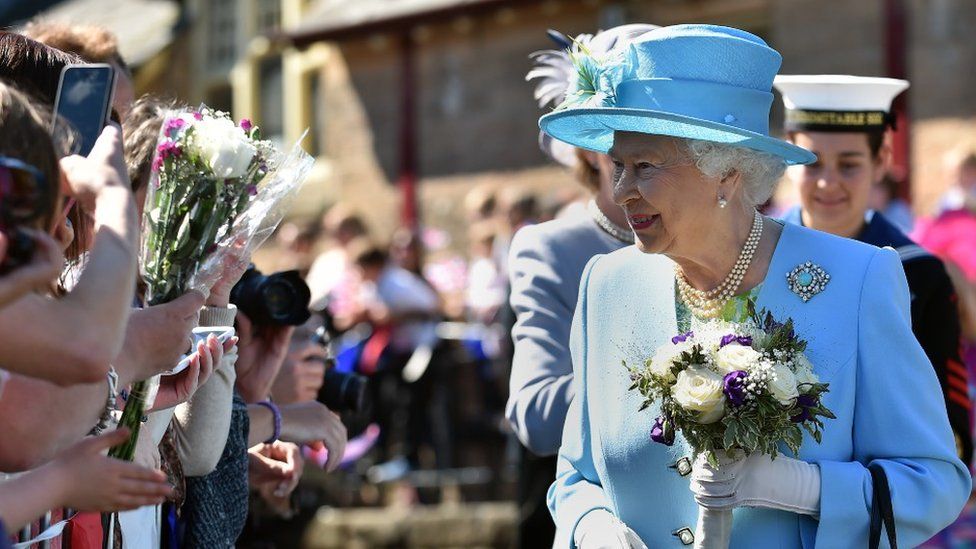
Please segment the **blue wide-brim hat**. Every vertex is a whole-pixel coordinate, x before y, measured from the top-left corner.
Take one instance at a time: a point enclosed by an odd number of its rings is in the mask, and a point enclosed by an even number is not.
[[[575,105],[568,103],[539,119],[540,128],[553,137],[578,147],[605,153],[611,148],[615,130],[708,141],[740,146],[773,154],[790,164],[806,164],[817,160],[812,152],[769,135],[769,111],[773,101],[772,84],[782,60],[782,56],[757,36],[734,28],[710,25],[675,25],[652,30],[633,43],[623,55],[603,60],[585,59],[583,68],[593,75],[595,102],[592,97]]]

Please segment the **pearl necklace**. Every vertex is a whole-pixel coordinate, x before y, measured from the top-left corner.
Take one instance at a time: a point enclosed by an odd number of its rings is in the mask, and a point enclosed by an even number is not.
[[[587,206],[588,211],[593,219],[601,229],[616,239],[632,245],[635,241],[635,237],[633,231],[628,228],[621,227],[609,219],[599,208],[594,200],[590,200]]]
[[[720,314],[726,303],[730,299],[736,294],[746,273],[750,267],[762,235],[763,223],[763,216],[756,210],[748,238],[745,242],[738,258],[732,269],[719,286],[711,290],[703,291],[692,287],[680,267],[676,267],[675,275],[681,299],[694,315],[700,318],[715,318]]]

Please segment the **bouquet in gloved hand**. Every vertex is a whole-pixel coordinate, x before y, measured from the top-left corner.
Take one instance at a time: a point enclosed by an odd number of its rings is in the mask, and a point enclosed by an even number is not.
[[[632,388],[644,397],[642,409],[658,404],[660,411],[651,432],[652,441],[672,445],[678,432],[683,436],[696,456],[701,455],[716,469],[729,453],[750,455],[756,453],[776,458],[781,443],[795,455],[799,452],[805,429],[818,444],[822,438],[823,419],[836,417],[822,404],[822,397],[828,390],[828,385],[820,382],[805,354],[806,342],[797,337],[792,320],[777,322],[769,312],[757,313],[753,302],[747,301],[743,321],[733,322],[718,319],[699,324],[695,330],[677,335],[664,345],[641,367],[631,369]],[[727,547],[726,540],[711,546]]]

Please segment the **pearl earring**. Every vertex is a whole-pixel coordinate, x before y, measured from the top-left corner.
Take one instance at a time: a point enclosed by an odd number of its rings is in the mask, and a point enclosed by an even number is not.
[[[719,197],[718,202],[718,206],[723,209],[726,208],[727,204],[728,204],[727,200],[723,197]]]

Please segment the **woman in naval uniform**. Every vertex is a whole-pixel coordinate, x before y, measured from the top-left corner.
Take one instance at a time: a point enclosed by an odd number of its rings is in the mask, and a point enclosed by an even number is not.
[[[927,355],[938,377],[960,457],[967,465],[971,464],[973,449],[970,419],[971,404],[968,393],[968,373],[960,357],[960,324],[953,285],[941,260],[920,248],[879,212],[869,210],[867,204],[872,185],[878,184],[885,174],[890,158],[890,149],[884,140],[891,116],[890,110],[893,99],[909,86],[905,80],[841,75],[780,75],[773,84],[782,94],[786,109],[786,129],[791,142],[817,153],[818,162],[788,170],[789,176],[799,189],[800,205],[788,212],[784,220],[881,247],[892,247],[898,252],[909,285],[913,332]]]
[[[767,201],[787,164],[807,164],[817,159],[810,151],[768,136],[772,83],[782,57],[757,36],[739,30],[709,25],[678,25],[652,30],[631,45],[625,57],[588,62],[587,71],[599,73],[606,106],[560,109],[541,118],[540,127],[553,137],[582,148],[608,153],[615,166],[614,199],[625,211],[638,245],[593,258],[584,269],[571,335],[575,393],[566,417],[555,482],[548,493],[560,547],[677,547],[693,543],[698,507],[733,510],[730,547],[756,549],[866,547],[874,487],[868,466],[881,466],[889,482],[898,537],[903,546],[916,546],[956,518],[968,498],[972,479],[956,454],[937,379],[910,328],[908,287],[897,253],[790,224],[780,224],[757,213],[756,206]],[[723,464],[722,483],[706,463],[687,464],[688,446],[679,435],[671,447],[650,440],[657,405],[640,412],[642,402],[621,362],[637,365],[683,329],[715,315],[747,295],[782,321],[790,317],[819,378],[831,387],[823,402],[837,417],[826,424],[821,444],[806,437],[798,455],[781,455],[774,460],[758,454]]]

